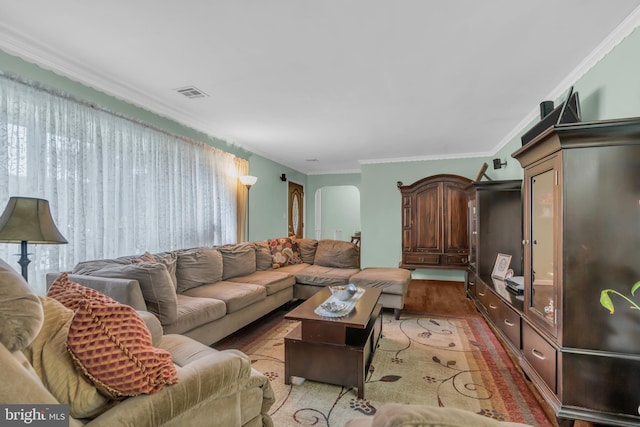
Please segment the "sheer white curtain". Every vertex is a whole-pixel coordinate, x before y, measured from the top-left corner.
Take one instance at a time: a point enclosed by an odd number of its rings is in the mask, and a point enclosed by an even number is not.
[[[63,95],[7,75],[0,74],[0,213],[11,196],[39,197],[49,200],[54,221],[69,243],[65,245],[29,245],[30,258],[29,277],[31,286],[40,293],[45,293],[45,273],[70,269],[81,260],[103,258],[233,242],[237,240],[237,211],[238,165],[243,166],[247,161],[202,143],[181,138],[71,99]],[[18,270],[17,255],[20,245],[0,243],[0,257]]]

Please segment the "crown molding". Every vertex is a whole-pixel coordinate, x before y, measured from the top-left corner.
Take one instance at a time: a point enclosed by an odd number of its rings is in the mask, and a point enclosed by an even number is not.
[[[421,161],[448,160],[462,159],[469,158],[487,157],[492,155],[491,151],[481,153],[466,153],[451,155],[447,155],[445,154],[441,155],[419,156],[392,158],[379,159],[359,160],[359,164],[370,164],[395,163]]]

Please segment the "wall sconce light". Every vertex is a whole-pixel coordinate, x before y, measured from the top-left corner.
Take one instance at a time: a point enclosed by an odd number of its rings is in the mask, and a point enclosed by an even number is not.
[[[282,182],[286,182],[287,180],[286,174],[284,173],[282,173],[280,177],[280,179]]]
[[[499,169],[507,165],[506,159],[503,163],[500,158],[495,158],[497,159],[493,159],[493,168],[495,169]]]

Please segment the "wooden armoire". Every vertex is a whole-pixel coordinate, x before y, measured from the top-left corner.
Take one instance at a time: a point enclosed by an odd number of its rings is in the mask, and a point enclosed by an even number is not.
[[[468,263],[469,247],[469,239],[467,225],[467,198],[466,189],[472,181],[465,177],[447,174],[440,174],[427,177],[406,186],[398,181],[398,187],[401,193],[402,205],[402,259],[400,267],[409,269],[428,268],[465,269]]]

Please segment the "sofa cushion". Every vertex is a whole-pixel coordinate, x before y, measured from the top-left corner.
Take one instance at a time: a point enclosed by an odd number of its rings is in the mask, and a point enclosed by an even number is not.
[[[248,283],[266,287],[267,296],[278,292],[284,289],[294,286],[296,282],[295,276],[279,271],[257,271],[249,275],[232,278],[228,281],[243,283]]]
[[[162,324],[169,324],[175,321],[177,317],[177,305],[176,292],[172,278],[165,264],[160,262],[141,262],[129,264],[107,263],[102,260],[96,265],[87,262],[79,263],[73,270],[73,274],[82,274],[103,277],[137,280],[149,311],[157,315]]]
[[[2,396],[2,405],[18,404],[24,407],[28,404],[59,404],[57,400],[46,388],[31,366],[30,363],[21,351],[11,352],[3,345],[0,345],[0,364],[2,371],[2,379],[0,382],[0,396]],[[76,420],[70,420],[69,427],[78,427],[79,424],[74,422]]]
[[[356,274],[350,278],[350,282],[359,287],[372,287],[381,288],[385,294],[406,295],[407,289],[411,279],[411,271],[399,268],[366,268]]]
[[[224,352],[232,352],[243,358],[248,358],[248,356],[238,350],[232,349],[220,351],[186,336],[178,334],[164,334],[160,347],[170,352],[173,356],[174,364],[180,367],[184,367],[201,359],[205,358],[216,357],[220,355]]]
[[[279,267],[276,271],[280,273],[286,273],[292,275],[296,275],[300,272],[309,267],[310,267],[310,264],[304,263],[300,263],[302,264],[297,264],[282,266],[284,267]]]
[[[273,267],[276,268],[288,265],[302,263],[298,246],[295,239],[289,238],[277,238],[268,240],[268,244],[272,255],[272,259]]]
[[[176,384],[178,377],[169,352],[152,347],[151,342],[151,335],[144,322],[133,308],[119,303],[98,291],[88,288],[68,280],[67,273],[63,273],[52,285],[47,295],[56,299],[66,307],[75,311],[67,337],[67,348],[80,372],[106,396],[116,399],[143,394],[150,394],[160,390],[169,384]]]
[[[193,288],[184,293],[188,296],[206,298],[212,298],[224,301],[226,305],[226,314],[235,312],[254,303],[264,300],[266,297],[266,287],[253,284],[225,281],[221,281],[211,284],[209,284]]]
[[[177,292],[182,293],[187,290],[204,284],[213,283],[222,280],[223,268],[223,264],[222,255],[214,248],[209,248],[204,247],[178,251],[177,254],[178,258],[176,275],[178,280]]]
[[[254,242],[255,246],[256,258],[256,271],[267,271],[273,269],[272,263],[273,263],[271,252],[267,241],[258,241]]]
[[[296,274],[296,283],[320,286],[328,286],[345,285],[349,283],[349,279],[361,270],[356,268],[352,269],[327,267],[318,265],[312,265],[302,270]]]
[[[92,418],[108,408],[110,400],[101,394],[95,386],[85,380],[77,370],[73,360],[67,350],[67,336],[75,312],[65,307],[55,299],[44,296],[40,296],[45,318],[42,329],[30,346],[22,351],[48,390],[60,403],[69,405],[69,414],[75,418]]]
[[[314,260],[314,264],[327,267],[346,268],[360,268],[360,251],[357,245],[350,242],[335,240],[325,239],[318,241],[318,243]]]
[[[39,332],[43,321],[43,312],[41,304],[38,298],[31,290],[28,284],[19,273],[1,259],[0,261],[0,342],[11,352],[21,350],[30,344]]]
[[[303,262],[309,264],[314,264],[314,261],[318,243],[318,240],[312,239],[296,239],[296,241],[300,250],[300,255]]]
[[[126,265],[134,263],[134,261],[140,257],[136,256],[137,257],[124,257],[113,259],[104,259],[96,260],[82,261],[76,264],[72,271],[73,274],[81,274],[95,276],[94,272],[98,271],[106,267],[112,266],[113,264]]]
[[[254,243],[243,243],[245,244],[228,245],[217,247],[217,250],[221,253],[223,262],[223,269],[222,280],[226,280],[233,277],[248,275],[256,271],[256,253]]]
[[[161,263],[165,265],[174,285],[174,289],[177,289],[177,279],[176,275],[177,265],[177,254],[174,252],[164,252],[153,254],[146,252],[137,260],[145,262],[152,262]]]
[[[177,321],[164,327],[164,334],[181,334],[226,316],[226,305],[223,301],[212,298],[205,298],[193,297],[181,294],[178,294],[178,317]]]

